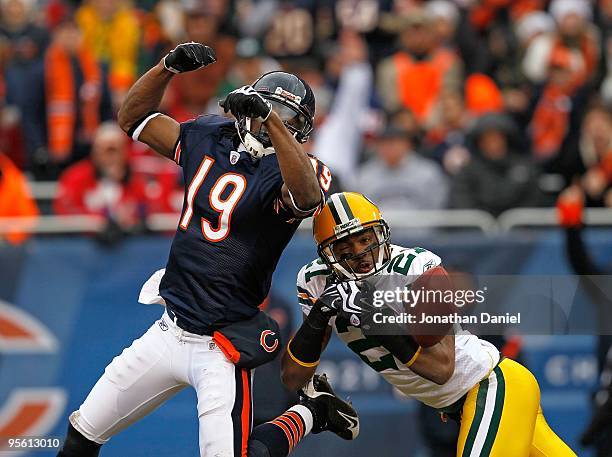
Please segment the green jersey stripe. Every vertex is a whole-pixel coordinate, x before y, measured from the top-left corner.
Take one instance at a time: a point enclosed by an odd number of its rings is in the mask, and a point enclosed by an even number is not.
[[[307,289],[303,288],[298,285],[296,285],[297,291],[301,293],[305,293],[309,295],[310,295],[310,293]]]
[[[310,300],[299,298],[298,297],[298,302],[302,305],[309,306],[309,307],[313,306],[313,304]]]

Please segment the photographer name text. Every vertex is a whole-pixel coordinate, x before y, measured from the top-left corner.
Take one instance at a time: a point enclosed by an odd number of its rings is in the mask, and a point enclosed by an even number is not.
[[[376,324],[521,324],[521,312],[513,314],[509,313],[499,314],[493,314],[484,312],[474,315],[463,315],[456,313],[444,315],[435,315],[424,313],[417,314],[407,313],[403,313],[392,315],[386,315],[382,313],[373,313],[373,322]]]

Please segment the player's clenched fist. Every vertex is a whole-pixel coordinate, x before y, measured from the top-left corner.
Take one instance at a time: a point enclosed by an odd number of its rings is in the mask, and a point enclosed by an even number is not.
[[[263,98],[253,87],[246,85],[229,93],[224,100],[219,103],[226,113],[229,112],[237,118],[241,116],[248,117],[254,119],[259,119],[263,121],[267,120],[272,110],[270,102]]]
[[[163,62],[165,68],[174,73],[181,73],[196,70],[216,62],[216,56],[214,50],[208,46],[194,42],[180,44],[177,46],[164,57]]]

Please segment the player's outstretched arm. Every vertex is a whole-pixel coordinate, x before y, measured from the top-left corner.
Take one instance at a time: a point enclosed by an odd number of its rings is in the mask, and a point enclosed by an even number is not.
[[[347,296],[345,287],[328,278],[324,289],[318,298],[310,298],[312,305],[302,324],[294,336],[287,345],[281,364],[281,378],[284,385],[291,390],[296,390],[302,388],[311,379],[314,374],[322,353],[328,344],[331,334],[330,319],[337,314]],[[298,286],[301,280],[298,275]]]
[[[273,112],[264,123],[276,153],[284,184],[282,190],[282,196],[284,203],[305,213],[311,212],[321,203],[322,195],[318,181],[309,157],[303,150],[300,144],[285,126],[279,116]]]
[[[332,327],[328,326],[323,333],[322,340],[317,338],[314,343],[311,343],[313,348],[312,352],[317,361],[308,363],[299,359],[293,352],[296,348],[294,344],[293,351],[289,345],[283,355],[281,363],[281,379],[286,388],[293,391],[299,390],[305,386],[315,373],[321,353],[323,352],[327,345],[331,336]],[[299,345],[296,346],[300,352]]]
[[[421,348],[420,354],[410,366],[410,369],[419,375],[439,385],[445,384],[453,375],[455,368],[455,346],[454,335],[446,335],[441,341],[432,346],[425,348]]]
[[[182,43],[164,57],[160,62],[141,77],[130,89],[118,113],[118,121],[122,129],[128,133],[135,140],[143,142],[162,155],[172,159],[174,155],[174,149],[180,133],[180,124],[173,119],[158,112],[160,103],[167,85],[175,74],[199,69],[216,61],[214,52],[210,47],[197,43]]]
[[[289,207],[294,208],[297,215],[306,217],[312,214],[322,201],[323,195],[315,172],[309,157],[303,150],[300,144],[273,109],[271,103],[265,99],[250,86],[245,86],[230,93],[220,104],[225,112],[230,112],[236,117],[242,115],[263,123],[268,133],[277,157],[283,181],[282,192],[283,201]]]

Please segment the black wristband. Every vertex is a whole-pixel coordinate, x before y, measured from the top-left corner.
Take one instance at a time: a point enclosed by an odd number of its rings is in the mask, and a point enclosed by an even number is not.
[[[313,366],[317,364],[321,354],[323,341],[329,322],[329,317],[322,313],[320,308],[314,306],[295,335],[288,345],[287,350],[292,359],[299,364],[305,366]]]
[[[375,337],[387,350],[404,364],[412,364],[420,352],[420,346],[411,335],[379,335]]]

